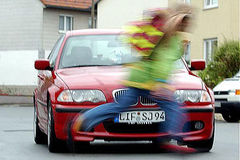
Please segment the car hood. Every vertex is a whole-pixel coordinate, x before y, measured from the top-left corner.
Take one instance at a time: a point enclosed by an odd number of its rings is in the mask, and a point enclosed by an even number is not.
[[[110,90],[118,88],[122,88],[121,82],[125,77],[126,79],[127,71],[124,67],[118,66],[104,67],[100,66],[102,67],[88,67],[74,68],[62,69],[57,71],[57,75],[61,78],[68,87],[70,89],[91,89]],[[173,83],[174,81],[173,85],[177,88],[175,89],[202,89],[202,82],[200,78],[192,75],[189,75],[188,72],[184,71],[180,71],[172,75]]]
[[[227,91],[236,89],[240,89],[240,79],[236,78],[229,78],[225,80],[220,83],[216,86],[215,86],[213,90],[216,91]]]
[[[203,89],[203,83],[201,79],[201,78],[198,77],[194,75],[191,75],[187,72],[178,72],[174,74],[173,74],[171,78],[174,86],[175,86],[176,89],[183,89],[183,90],[185,89],[190,90],[190,89],[194,90],[198,90]]]
[[[101,66],[102,67],[84,67],[74,68],[62,69],[57,71],[57,75],[61,78],[68,87],[70,89],[101,89],[99,90],[105,89],[109,89],[112,87],[116,87],[120,88],[120,84],[121,79],[123,79],[126,74],[126,70],[125,72],[122,67],[118,66],[109,67],[105,67]]]

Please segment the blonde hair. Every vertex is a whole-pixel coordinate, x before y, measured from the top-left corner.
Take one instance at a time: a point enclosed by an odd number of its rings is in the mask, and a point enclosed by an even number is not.
[[[179,4],[181,5],[176,5],[175,7],[171,9],[169,13],[165,24],[163,28],[165,34],[161,41],[164,42],[166,42],[171,36],[175,35],[178,30],[179,25],[186,17],[188,20],[192,19],[193,15],[193,8],[191,6],[184,4]]]

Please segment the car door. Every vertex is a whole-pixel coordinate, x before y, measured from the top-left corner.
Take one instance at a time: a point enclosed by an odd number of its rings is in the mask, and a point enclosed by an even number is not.
[[[53,78],[54,70],[50,71],[51,70],[46,70],[42,71],[39,71],[38,76],[38,87],[37,89],[38,93],[37,97],[38,107],[38,113],[40,126],[42,126],[42,128],[46,129],[48,118],[48,113],[47,102],[48,104],[47,97],[47,93],[48,89],[54,82],[53,83]],[[64,35],[59,38],[48,57],[50,64],[51,68],[55,69],[54,68],[55,64],[58,54],[59,51],[64,38]]]

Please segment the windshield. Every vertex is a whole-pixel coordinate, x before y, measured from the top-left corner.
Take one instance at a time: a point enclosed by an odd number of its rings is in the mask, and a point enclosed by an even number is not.
[[[105,66],[120,65],[128,63],[136,62],[140,58],[135,50],[133,49],[125,43],[122,43],[119,35],[84,35],[80,36],[75,36],[68,38],[68,39],[64,47],[60,62],[59,68],[70,68],[74,67],[95,66]],[[175,69],[182,69],[187,70],[181,58],[175,62]]]
[[[126,45],[128,44],[121,43],[121,40],[119,39],[119,35],[84,35],[80,36],[74,36],[69,38],[66,43],[64,47],[60,63],[60,68],[78,67],[85,66],[102,66],[119,65],[133,62],[137,60],[137,55],[135,51],[128,46]]]

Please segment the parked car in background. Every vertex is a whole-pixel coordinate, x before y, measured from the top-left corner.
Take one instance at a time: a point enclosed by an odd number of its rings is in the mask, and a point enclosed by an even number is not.
[[[240,70],[234,77],[225,79],[224,81],[220,83],[213,89],[214,93],[215,101],[215,105],[216,113],[221,113],[224,119],[228,122],[236,122],[240,120]]]
[[[90,30],[81,30],[68,32],[59,39],[54,47],[47,60],[35,60],[35,68],[39,70],[38,79],[38,85],[34,93],[34,139],[37,144],[44,142],[44,138],[47,135],[48,148],[50,152],[55,152],[62,148],[62,142],[67,141],[67,127],[70,121],[78,114],[105,103],[114,102],[118,101],[119,96],[126,93],[126,88],[122,86],[120,82],[126,75],[126,68],[124,64],[135,62],[138,57],[134,50],[127,46],[119,40],[120,30],[105,30],[94,29]],[[196,60],[191,62],[191,70],[188,67],[183,58],[176,61],[176,71],[172,76],[173,80],[173,84],[176,88],[175,97],[179,103],[184,104],[181,109],[189,119],[181,123],[182,132],[175,136],[183,136],[181,140],[183,144],[208,151],[212,149],[214,137],[214,100],[213,93],[204,83],[200,78],[191,72],[193,70],[201,70],[205,68],[205,61],[201,60]],[[154,141],[159,137],[165,137],[169,135],[161,130],[161,126],[166,125],[169,118],[167,114],[148,97],[139,97],[130,109],[113,119],[109,119],[100,124],[89,132],[78,132],[73,134],[73,140],[81,145],[85,145],[96,139],[101,139],[109,141],[114,140],[149,140]],[[125,116],[125,119],[119,118]]]

